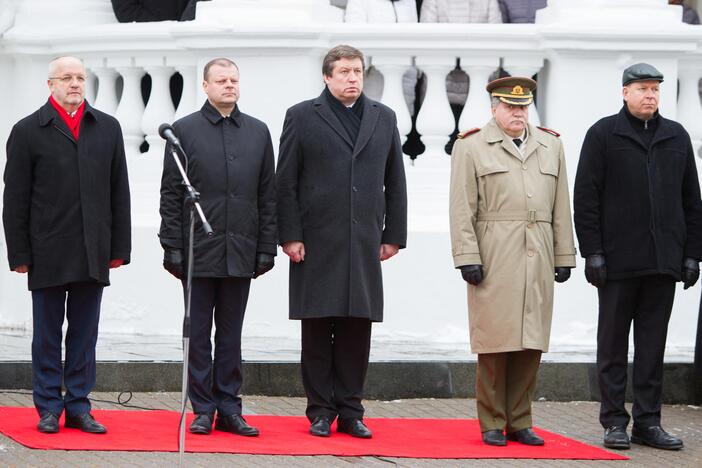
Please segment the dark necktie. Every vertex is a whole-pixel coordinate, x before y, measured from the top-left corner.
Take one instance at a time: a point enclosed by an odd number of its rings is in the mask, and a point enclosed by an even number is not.
[[[518,138],[514,138],[516,139],[513,139],[514,144],[519,148],[520,147],[522,143],[522,139]]]

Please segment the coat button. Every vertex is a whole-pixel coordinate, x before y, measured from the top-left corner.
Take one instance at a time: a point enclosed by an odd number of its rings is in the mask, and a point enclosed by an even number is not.
[[[533,194],[531,193],[527,193],[527,197],[530,198],[534,197],[533,196]]]
[[[229,237],[234,237],[234,233],[231,231],[228,232]]]
[[[523,166],[522,164],[522,169],[525,170],[527,170],[527,166],[524,164]]]
[[[533,250],[529,250],[527,253],[528,257],[532,257],[534,256],[534,252]]]
[[[355,186],[353,186],[352,189],[353,192],[358,192],[358,188]]]
[[[230,155],[227,156],[227,157],[229,161],[233,161],[234,160],[234,156],[230,154]]]
[[[354,224],[358,224],[358,220],[355,218],[354,217],[352,221],[353,223]]]

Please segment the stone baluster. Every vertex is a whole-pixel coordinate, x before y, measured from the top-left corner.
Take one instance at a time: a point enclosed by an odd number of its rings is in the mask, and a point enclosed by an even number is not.
[[[173,73],[173,68],[163,65],[162,59],[155,63],[150,60],[144,60],[144,69],[151,77],[151,93],[143,114],[141,125],[142,130],[146,136],[146,140],[149,145],[148,156],[155,158],[161,159],[163,155],[165,145],[165,141],[158,135],[158,128],[163,123],[172,123],[174,118],[175,111],[170,94],[170,78]]]
[[[694,61],[688,60],[681,61],[679,67],[679,85],[677,119],[683,125],[690,135],[694,149],[698,152],[702,144],[702,106],[700,99],[699,83],[702,76],[702,61],[698,59]]]
[[[144,75],[144,70],[140,67],[134,66],[134,59],[130,57],[122,59],[117,59],[111,62],[123,79],[123,87],[121,99],[115,113],[115,117],[119,120],[122,128],[127,156],[130,159],[139,155],[139,148],[143,141],[144,137],[141,124],[145,108],[141,93],[141,80]]]
[[[469,91],[467,99],[459,120],[459,133],[473,128],[482,127],[491,119],[490,102],[490,97],[485,88],[489,80],[491,74],[497,69],[499,62],[497,58],[483,57],[461,57],[461,67],[465,70],[469,77]]]
[[[426,147],[425,155],[444,155],[444,148],[454,128],[454,118],[450,107],[446,90],[446,76],[454,68],[455,57],[445,56],[418,56],[416,60],[417,66],[423,70],[427,77],[427,88],[426,95],[418,115],[416,126]]]
[[[538,57],[521,56],[519,57],[506,57],[504,61],[503,66],[508,73],[513,76],[521,76],[531,78],[540,71],[543,65],[543,57]],[[533,125],[537,126],[541,125],[541,120],[534,102],[529,107],[529,122]],[[540,91],[537,85],[537,93]]]
[[[173,65],[176,71],[181,74],[183,81],[183,88],[181,98],[173,120],[177,120],[197,110],[199,107],[197,100],[197,93],[198,89],[201,85],[201,80],[198,80],[197,71],[196,67],[191,62],[186,64],[182,63],[176,63],[168,62]]]
[[[110,115],[114,115],[116,109],[118,104],[116,90],[116,82],[118,74],[114,69],[106,65],[106,60],[102,60],[94,65],[86,64],[92,71],[97,78],[97,94],[94,103],[94,107]]]
[[[395,111],[397,119],[397,125],[402,142],[406,141],[406,136],[411,130],[411,116],[404,95],[404,90],[403,75],[410,66],[410,60],[406,57],[392,56],[376,56],[373,57],[373,64],[382,74],[384,78],[384,87],[381,101]]]

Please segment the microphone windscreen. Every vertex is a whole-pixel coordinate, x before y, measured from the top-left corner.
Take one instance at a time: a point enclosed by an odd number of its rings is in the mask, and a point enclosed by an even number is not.
[[[167,138],[165,134],[165,132],[169,130],[174,133],[173,126],[167,123],[164,123],[160,125],[158,129],[158,133],[161,137],[165,139]]]

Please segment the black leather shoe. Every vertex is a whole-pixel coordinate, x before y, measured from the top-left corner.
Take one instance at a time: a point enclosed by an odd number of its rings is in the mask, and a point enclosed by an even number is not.
[[[66,415],[65,424],[65,428],[77,428],[86,433],[103,434],[107,432],[106,428],[95,420],[89,412],[71,416]]]
[[[340,419],[337,425],[337,432],[346,433],[354,437],[368,439],[372,438],[372,433],[364,423],[361,419],[342,420]]]
[[[57,433],[59,430],[59,421],[58,416],[50,412],[45,412],[41,417],[39,422],[37,426],[38,431],[44,433]]]
[[[196,414],[195,419],[191,423],[189,427],[189,432],[194,434],[198,434],[205,435],[210,434],[212,429],[213,417],[206,413]]]
[[[217,430],[228,432],[243,436],[259,436],[259,430],[247,424],[243,417],[237,414],[235,415],[224,416],[218,414],[216,421],[215,428]]]
[[[632,430],[631,442],[642,445],[647,445],[655,448],[669,450],[677,450],[682,449],[684,445],[682,440],[673,436],[668,433],[660,426],[653,426],[646,428],[637,428],[635,425]]]
[[[515,441],[525,445],[534,446],[539,446],[544,445],[544,440],[533,432],[532,428],[527,428],[513,432],[508,433],[506,437],[508,441]]]
[[[327,417],[323,416],[319,416],[314,419],[310,427],[309,432],[313,435],[320,437],[330,437],[331,434],[330,421]]]
[[[507,446],[507,440],[502,430],[489,430],[482,433],[482,439],[485,444],[495,446]]]
[[[625,450],[630,448],[630,441],[626,431],[626,426],[611,426],[605,430],[604,436],[604,440],[603,445],[608,448],[614,449]]]

